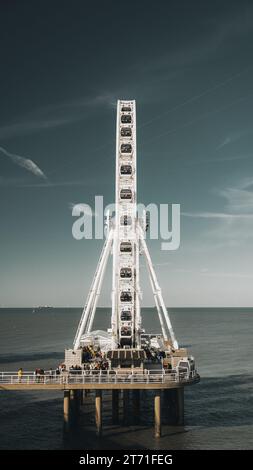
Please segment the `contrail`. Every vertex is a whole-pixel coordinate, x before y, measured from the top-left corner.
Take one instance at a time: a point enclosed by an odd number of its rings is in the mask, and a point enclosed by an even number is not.
[[[188,127],[195,123],[212,115],[214,115],[223,111],[239,103],[244,101],[253,96],[252,92],[251,94],[248,95],[235,100],[224,106],[204,113],[197,117],[175,128],[170,129],[167,131],[154,137],[155,138],[146,141],[146,143],[150,143],[158,139],[167,135],[172,134],[178,131]]]
[[[16,164],[21,167],[32,173],[36,176],[45,179],[43,180],[47,180],[47,176],[44,173],[32,160],[9,152],[5,149],[2,147],[0,147],[0,152],[1,152],[8,157]]]
[[[253,67],[249,67],[237,73],[228,78],[224,81],[220,82],[213,87],[207,89],[200,93],[173,107],[161,114],[156,116],[150,120],[145,122],[145,123],[140,126],[139,129],[144,127],[150,124],[166,115],[183,107],[193,102],[222,87],[226,85],[243,74],[250,70]]]

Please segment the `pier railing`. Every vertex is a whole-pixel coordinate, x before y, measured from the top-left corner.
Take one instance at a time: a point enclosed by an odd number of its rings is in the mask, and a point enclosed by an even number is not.
[[[112,370],[99,370],[79,371],[63,372],[58,375],[53,371],[53,373],[46,373],[42,375],[37,375],[34,373],[24,371],[23,375],[19,377],[18,373],[8,372],[0,372],[0,384],[37,384],[51,385],[58,384],[112,384],[126,383],[153,384],[164,384],[172,382],[177,383],[189,382],[197,377],[197,371],[190,371],[183,372],[160,369],[161,370],[146,370],[142,373],[133,371],[128,372]]]

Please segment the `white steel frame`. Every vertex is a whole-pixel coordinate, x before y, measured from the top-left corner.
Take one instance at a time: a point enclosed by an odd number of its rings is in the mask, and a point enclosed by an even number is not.
[[[126,101],[118,100],[117,107],[116,142],[116,173],[115,196],[116,207],[114,221],[109,229],[102,251],[88,296],[79,324],[74,341],[74,350],[80,347],[82,335],[89,333],[92,329],[98,300],[109,255],[112,249],[113,258],[112,281],[112,315],[111,319],[112,347],[117,348],[123,345],[140,348],[142,327],[140,308],[139,263],[140,247],[145,255],[152,290],[164,339],[168,339],[167,330],[170,336],[173,347],[178,350],[178,345],[156,276],[145,239],[144,232],[138,221],[136,206],[137,197],[136,172],[136,114],[135,101]],[[132,245],[132,253],[120,252],[120,243],[130,241]],[[120,269],[124,267],[131,267],[132,274],[131,278],[121,278]],[[130,200],[121,199],[120,194],[121,189],[130,189],[132,196]],[[131,175],[121,175],[121,166],[125,164],[130,164],[132,170]],[[124,307],[131,312],[131,320],[121,320],[121,312]],[[128,292],[132,298],[125,303],[121,297],[121,292]],[[131,225],[121,225],[121,219],[126,216],[131,218]],[[121,135],[127,132],[122,129],[131,129],[131,136]],[[132,333],[128,336],[123,335],[126,329]],[[123,152],[125,144],[130,152]],[[121,122],[127,120],[132,122]]]

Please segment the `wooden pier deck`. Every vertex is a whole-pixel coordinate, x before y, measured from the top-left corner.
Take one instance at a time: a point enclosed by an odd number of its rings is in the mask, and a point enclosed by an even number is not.
[[[194,374],[190,375],[184,374],[165,373],[165,371],[155,371],[135,374],[134,369],[132,372],[102,371],[90,371],[89,373],[75,374],[70,373],[52,376],[47,373],[38,377],[30,373],[25,373],[19,378],[17,373],[0,372],[0,390],[67,390],[71,389],[76,390],[86,390],[96,389],[100,390],[135,389],[151,389],[149,390],[179,388],[199,382],[199,374]]]

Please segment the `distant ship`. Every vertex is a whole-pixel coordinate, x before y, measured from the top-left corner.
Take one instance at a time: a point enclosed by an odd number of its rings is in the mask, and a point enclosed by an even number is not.
[[[50,309],[54,308],[54,307],[46,305],[42,306],[37,306],[33,308],[33,313],[37,313],[35,312],[46,309]]]

